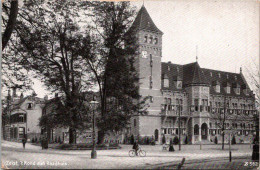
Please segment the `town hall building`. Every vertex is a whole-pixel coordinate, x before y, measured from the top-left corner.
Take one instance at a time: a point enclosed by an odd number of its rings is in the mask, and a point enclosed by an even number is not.
[[[136,65],[140,80],[139,92],[144,97],[149,96],[149,106],[147,115],[134,115],[131,119],[130,133],[137,137],[153,136],[157,144],[162,143],[162,136],[169,140],[181,134],[182,144],[187,136],[189,143],[211,143],[217,137],[220,143],[222,141],[221,136],[222,132],[221,128],[222,122],[226,129],[232,129],[237,142],[251,142],[254,134],[254,129],[253,114],[255,114],[255,98],[244,77],[241,68],[240,73],[234,73],[201,68],[198,62],[191,63],[183,65],[162,62],[162,39],[163,33],[155,25],[144,6],[142,6],[132,26],[137,32],[139,51],[137,58]],[[222,116],[226,116],[226,122],[221,121]],[[225,136],[226,143],[229,136]]]

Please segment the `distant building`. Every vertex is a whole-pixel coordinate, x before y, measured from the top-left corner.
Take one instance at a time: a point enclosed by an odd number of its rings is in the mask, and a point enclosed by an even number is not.
[[[42,114],[42,108],[44,104],[44,100],[35,96],[37,95],[34,92],[31,96],[23,97],[22,93],[20,97],[19,98],[16,94],[16,90],[14,88],[13,93],[13,94],[14,95],[10,96],[10,92],[7,98],[8,102],[8,107],[5,108],[5,113],[3,114],[7,115],[8,119],[8,120],[5,125],[4,130],[4,136],[6,140],[15,141],[20,141],[23,137],[27,137],[28,141],[31,141],[32,138],[36,138],[39,139],[41,131],[41,128],[38,126],[39,120]]]
[[[255,112],[255,98],[253,93],[250,89],[243,75],[242,70],[239,74],[209,69],[201,68],[198,62],[182,65],[161,62],[162,54],[162,38],[163,34],[155,25],[144,6],[142,6],[132,26],[133,29],[137,30],[137,34],[140,54],[137,58],[136,67],[139,74],[140,82],[139,92],[144,97],[149,96],[149,102],[148,115],[141,116],[137,114],[131,118],[131,133],[136,137],[154,136],[156,143],[161,143],[163,134],[168,141],[181,133],[182,143],[187,136],[190,143],[202,142],[207,143],[214,140],[216,135],[220,143],[222,132],[218,125],[214,115],[223,113],[231,115],[229,120],[225,122],[225,127],[235,129],[237,141],[251,142],[254,131],[254,123],[251,118]],[[235,120],[231,117],[240,117]],[[178,127],[179,122],[180,120],[180,131]],[[225,136],[225,142],[229,139]],[[179,113],[181,119],[178,121]]]

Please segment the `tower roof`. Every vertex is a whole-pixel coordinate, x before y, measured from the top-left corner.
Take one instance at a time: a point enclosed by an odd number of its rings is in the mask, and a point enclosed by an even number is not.
[[[187,84],[208,84],[208,83],[205,78],[204,74],[201,69],[198,63],[196,61],[195,63],[191,63],[191,64],[184,65],[184,73],[186,76],[184,78],[184,83]]]
[[[159,30],[154,23],[151,18],[149,14],[144,6],[142,6],[137,15],[135,20],[132,25],[132,28],[140,30],[150,31],[153,32],[163,34],[162,31]]]

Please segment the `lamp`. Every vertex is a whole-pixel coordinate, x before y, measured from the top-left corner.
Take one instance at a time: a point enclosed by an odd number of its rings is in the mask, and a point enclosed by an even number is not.
[[[93,99],[90,103],[90,105],[93,111],[92,122],[92,139],[93,145],[91,153],[91,159],[96,159],[97,155],[96,150],[95,133],[95,111],[96,107],[98,104],[97,100],[96,102],[96,97],[97,96],[93,95]]]

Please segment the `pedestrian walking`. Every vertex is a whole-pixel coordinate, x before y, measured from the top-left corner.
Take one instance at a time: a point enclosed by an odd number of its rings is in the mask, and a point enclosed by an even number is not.
[[[23,149],[25,149],[25,145],[27,141],[25,137],[22,139],[23,147]]]
[[[175,151],[173,145],[172,139],[170,139],[170,143],[169,150],[170,152],[174,152]]]

